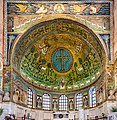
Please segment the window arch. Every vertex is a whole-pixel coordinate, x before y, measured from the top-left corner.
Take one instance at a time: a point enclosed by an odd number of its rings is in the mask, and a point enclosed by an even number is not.
[[[51,108],[50,109],[51,104],[50,95],[48,94],[43,94],[43,102],[42,106],[43,104],[43,109],[46,110],[50,110]]]
[[[80,107],[81,108],[83,105],[82,99],[82,95],[83,94],[79,93],[76,95],[76,108],[78,111]]]
[[[93,87],[91,87],[89,91],[90,103],[90,107],[95,107],[96,105],[96,89],[93,85]]]
[[[59,110],[68,110],[68,99],[66,95],[61,95],[59,99]]]
[[[33,92],[31,88],[28,88],[28,94],[27,103],[28,107],[32,108],[33,106]]]

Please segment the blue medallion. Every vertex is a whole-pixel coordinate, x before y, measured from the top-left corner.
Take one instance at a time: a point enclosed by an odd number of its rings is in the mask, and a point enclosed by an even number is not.
[[[62,48],[58,48],[52,55],[52,64],[55,70],[57,70],[59,72],[67,72],[71,67],[73,62],[72,61],[72,56],[70,52],[71,51],[66,50],[68,49]]]

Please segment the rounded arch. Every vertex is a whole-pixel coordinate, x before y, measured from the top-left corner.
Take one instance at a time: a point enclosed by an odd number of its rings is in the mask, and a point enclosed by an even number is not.
[[[51,98],[50,94],[46,93],[44,93],[42,97],[42,108],[45,110],[51,110]]]
[[[19,44],[22,40],[22,39],[27,37],[27,33],[29,36],[30,32],[31,32],[36,28],[41,27],[39,26],[44,26],[44,24],[47,24],[49,22],[54,22],[62,20],[65,20],[65,22],[70,21],[75,23],[79,26],[80,26],[84,29],[88,29],[86,30],[90,33],[88,34],[92,34],[92,35],[102,48],[104,52],[103,56],[104,55],[106,55],[106,58],[108,58],[107,55],[108,57],[106,47],[104,43],[101,39],[98,34],[94,33],[94,31],[89,28],[85,25],[74,19],[68,18],[70,19],[59,18],[55,18],[57,19],[49,19],[48,21],[46,20],[47,21],[42,21],[32,26],[27,30],[25,31],[23,35],[20,35],[22,36],[18,38],[15,42],[14,44],[13,42],[13,45],[11,55],[11,64],[13,61],[13,57],[15,52],[17,52],[19,51],[16,51],[16,47],[17,49],[18,45],[20,48],[21,44],[20,45]],[[85,38],[85,33],[84,36]]]
[[[66,19],[78,22],[78,23],[83,24],[82,22],[77,19],[77,16],[74,17],[73,15],[65,15],[63,14],[59,17],[56,13],[53,17],[53,15],[47,15],[42,17],[44,18],[40,17],[36,20],[39,20],[37,24],[37,22],[35,23],[33,22],[34,21],[30,22],[29,27],[25,28],[27,29],[23,31],[23,36],[25,34],[35,26],[38,24],[42,23],[43,22],[52,20],[57,19],[62,19],[60,18],[65,19]],[[98,37],[98,38],[102,45],[104,49],[106,56],[107,60],[105,61],[108,62],[108,56],[107,49],[105,44],[97,33],[94,34]],[[85,26],[90,30],[94,32],[93,29],[89,28],[85,23],[84,26]],[[17,43],[18,42],[20,38],[18,40],[17,38],[16,45]],[[33,23],[33,27],[32,24],[32,23]]]
[[[60,95],[58,100],[59,110],[66,110],[64,111],[68,110],[68,98],[65,94],[61,94],[63,95]]]
[[[75,106],[76,110],[78,110],[83,107],[83,97],[82,93],[76,93],[75,96]]]
[[[89,89],[89,95],[90,103],[90,107],[95,107],[96,105],[96,88],[97,87],[93,86]]]
[[[14,47],[11,55],[11,65],[16,72],[21,75],[20,69],[20,65],[22,58],[24,54],[30,46],[36,42],[36,41],[42,37],[50,34],[54,32],[61,33],[63,32],[71,34],[77,37],[83,41],[85,41],[91,47],[96,50],[94,51],[97,53],[102,65],[102,71],[99,73],[101,74],[104,69],[106,58],[106,52],[104,48],[102,43],[100,41],[97,35],[90,29],[86,26],[74,20],[69,19],[57,18],[58,19],[54,19],[47,21],[41,22],[33,26],[28,30],[14,43]],[[47,26],[48,24],[49,26],[49,27]],[[96,77],[95,79],[97,79]],[[93,42],[90,42],[91,41]]]
[[[27,105],[29,108],[33,108],[33,92],[32,88],[28,87],[27,100]]]

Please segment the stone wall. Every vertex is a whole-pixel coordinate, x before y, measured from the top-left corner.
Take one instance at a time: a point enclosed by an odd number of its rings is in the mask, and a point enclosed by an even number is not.
[[[32,109],[27,108],[16,104],[11,102],[5,102],[1,104],[0,103],[0,107],[1,107],[6,111],[6,115],[11,114],[15,114],[16,118],[19,118],[17,119],[21,120],[22,116],[23,118],[25,113],[27,117],[28,115],[32,117],[31,118],[35,119],[36,120],[45,120],[43,119],[47,120],[51,120],[52,115],[51,117],[52,113],[51,111],[44,111]]]
[[[15,114],[17,118],[19,118],[23,117],[26,112],[26,115],[29,114],[36,120],[54,120],[53,117],[53,112],[51,111],[47,111],[32,109],[26,108],[19,105],[15,104],[11,102],[7,102],[9,103],[2,103],[0,106],[0,107],[4,108],[5,111],[6,109],[7,114]],[[102,117],[102,113],[104,113],[106,117],[107,116],[108,116],[112,114],[111,109],[113,108],[111,107],[117,106],[117,102],[108,101],[95,108],[87,109],[88,110],[73,111],[69,112],[69,119],[74,119],[75,116],[76,119],[83,120],[87,120],[87,118],[95,118],[95,116]],[[58,113],[62,114],[62,112],[55,112],[54,115],[55,113],[60,114]],[[64,112],[63,113],[64,115]]]
[[[106,101],[106,102],[100,105],[95,108],[88,109],[84,111],[85,120],[87,120],[87,116],[89,116],[89,118],[95,118],[95,116],[102,117],[102,113],[104,113],[104,115],[108,117],[109,116],[112,114],[111,110],[113,106],[117,106],[117,102],[113,101]]]

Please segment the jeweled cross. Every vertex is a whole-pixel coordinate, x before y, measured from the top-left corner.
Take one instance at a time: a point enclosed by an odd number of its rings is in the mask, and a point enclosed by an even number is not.
[[[69,56],[65,56],[63,53],[64,49],[60,49],[60,56],[56,56],[56,59],[59,59],[61,62],[61,71],[62,71],[66,70],[64,68],[64,59],[68,59]]]

